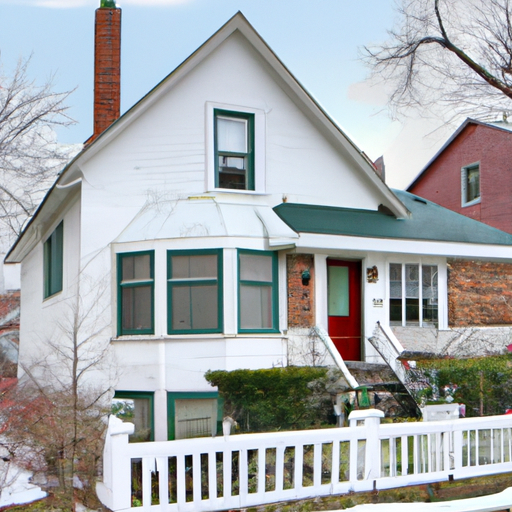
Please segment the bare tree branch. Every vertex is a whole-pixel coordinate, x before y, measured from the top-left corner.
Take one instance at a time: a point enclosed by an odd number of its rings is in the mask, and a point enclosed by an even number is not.
[[[72,91],[58,93],[53,90],[53,76],[40,86],[28,78],[28,67],[31,59],[19,61],[13,73],[7,77],[0,65],[0,252],[6,249],[20,232],[25,220],[32,214],[65,162],[69,160],[72,151],[77,148],[65,148],[58,144],[53,129],[58,126],[67,126],[75,122],[68,116],[66,102]]]
[[[399,25],[389,32],[390,38],[388,42],[372,47],[364,48],[363,57],[372,69],[372,79],[383,80],[393,85],[389,103],[393,117],[405,116],[412,108],[424,115],[436,114],[449,122],[461,116],[470,116],[485,119],[495,119],[512,108],[512,6],[510,0],[400,0],[397,10],[399,17]]]

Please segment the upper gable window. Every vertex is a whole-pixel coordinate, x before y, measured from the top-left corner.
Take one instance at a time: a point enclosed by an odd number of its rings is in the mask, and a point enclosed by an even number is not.
[[[249,114],[215,109],[214,113],[215,123],[215,184],[216,188],[240,190],[254,190],[254,114]]]
[[[461,173],[461,178],[462,206],[467,206],[478,203],[480,200],[480,172],[479,163],[464,167],[463,166]]]
[[[61,291],[63,286],[63,222],[62,221],[44,243],[44,297],[45,299]]]
[[[245,194],[250,193],[265,193],[266,131],[265,112],[261,109],[221,103],[206,102],[206,190],[211,192],[215,190]]]

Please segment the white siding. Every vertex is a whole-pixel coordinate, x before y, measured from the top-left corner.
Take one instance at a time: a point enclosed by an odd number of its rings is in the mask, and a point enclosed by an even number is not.
[[[259,109],[266,113],[266,141],[255,141],[266,144],[266,189],[268,196],[265,200],[271,207],[282,202],[284,196],[291,202],[322,204],[375,210],[383,200],[380,194],[346,154],[329,143],[323,134],[286,94],[241,35],[234,34],[199,66],[190,73],[154,106],[146,111],[113,141],[83,166],[85,178],[83,197],[83,246],[94,250],[111,242],[138,212],[149,196],[154,200],[186,197],[205,193],[206,174],[206,110],[208,102],[216,102],[228,105]],[[233,193],[230,200],[236,201],[242,194]],[[101,233],[94,227],[103,224]]]

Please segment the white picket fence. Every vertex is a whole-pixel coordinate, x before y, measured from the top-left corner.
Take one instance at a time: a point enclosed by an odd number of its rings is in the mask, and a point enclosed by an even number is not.
[[[471,477],[512,471],[512,415],[462,419],[447,421],[381,424],[382,411],[366,410],[350,413],[350,427],[315,430],[241,435],[162,442],[128,443],[128,435],[133,427],[111,416],[104,452],[104,479],[96,488],[103,503],[113,511],[219,511],[311,497],[390,488],[408,485]]]

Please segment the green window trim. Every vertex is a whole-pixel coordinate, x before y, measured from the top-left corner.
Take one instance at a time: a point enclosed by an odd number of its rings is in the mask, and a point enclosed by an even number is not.
[[[222,432],[223,406],[223,399],[219,395],[218,391],[214,391],[212,392],[168,392],[167,395],[168,419],[168,440],[175,440],[176,433],[175,430],[176,400],[213,399],[217,399],[217,433]]]
[[[139,252],[117,253],[117,268],[118,290],[117,298],[118,328],[118,335],[127,335],[154,334],[154,251],[139,251]],[[150,327],[137,329],[123,328],[123,290],[128,289],[133,289],[150,286]],[[132,257],[149,255],[149,271],[150,277],[146,279],[123,283],[123,259]]]
[[[207,249],[205,250],[189,250],[167,251],[167,331],[169,335],[180,334],[198,334],[219,333],[223,332],[223,249]],[[217,326],[210,328],[193,329],[192,327],[184,329],[173,329],[173,292],[179,288],[206,286],[217,286]],[[213,255],[217,256],[217,274],[216,278],[211,277],[199,278],[190,278],[173,279],[173,258],[183,256],[206,256]],[[194,319],[193,302],[190,298],[190,320]]]
[[[238,249],[238,275],[237,279],[238,283],[238,333],[279,333],[279,300],[278,277],[278,263],[277,254],[273,251],[259,251]],[[241,290],[242,286],[247,287],[271,287],[271,327],[265,328],[246,328],[242,327],[242,307],[241,303],[243,294]],[[272,259],[272,281],[267,281],[246,280],[241,278],[241,255],[267,256]]]
[[[218,109],[214,109],[214,148],[215,170],[215,187],[229,189],[255,191],[255,153],[254,148],[255,144],[254,113],[248,113]],[[246,129],[246,152],[228,151],[219,149],[219,140],[218,119],[221,118],[239,120],[244,120],[247,122]],[[222,182],[222,171],[219,162],[221,157],[246,158],[245,178],[245,182],[244,186],[223,186]]]
[[[50,297],[61,291],[63,287],[63,220],[60,223],[44,243],[43,249],[44,253],[43,257],[44,263],[44,299]]]
[[[113,399],[147,399],[149,402],[149,417],[150,437],[150,441],[154,441],[154,392],[132,391],[119,391],[115,390]]]

